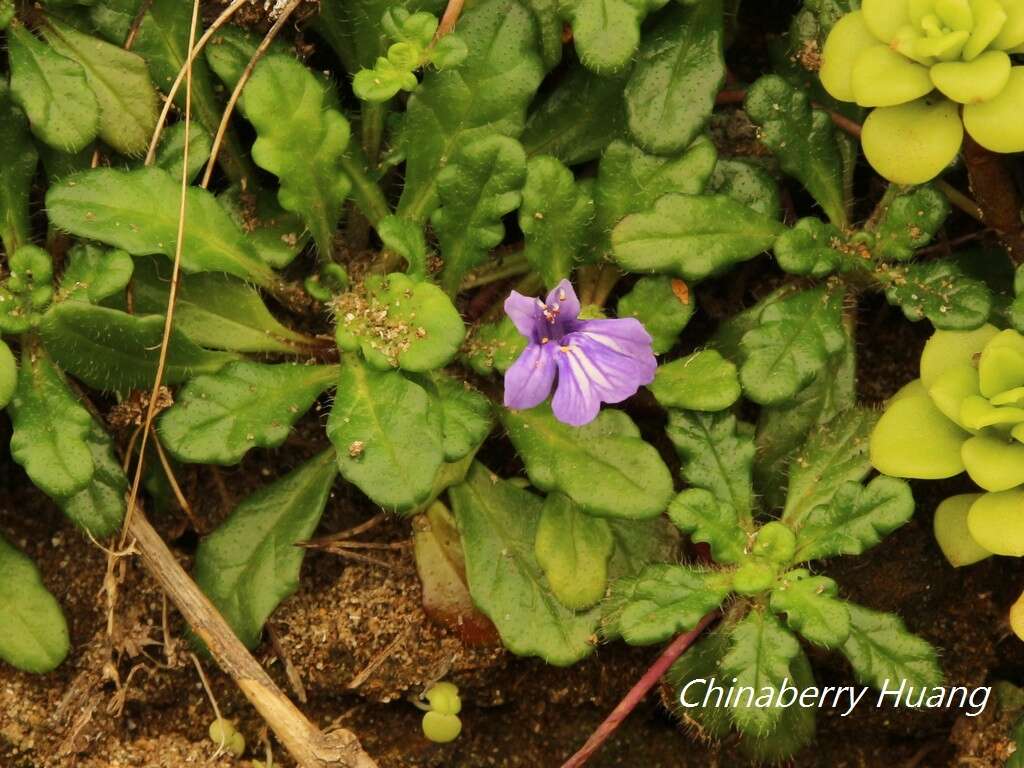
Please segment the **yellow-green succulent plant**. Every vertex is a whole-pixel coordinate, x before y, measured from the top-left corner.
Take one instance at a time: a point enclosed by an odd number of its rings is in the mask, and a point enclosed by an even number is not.
[[[985,493],[956,495],[945,500],[935,512],[935,534],[941,548],[953,566],[969,565],[993,554],[1018,557],[1024,556],[1024,334],[987,325],[972,331],[937,331],[928,341],[920,359],[920,376],[891,397],[870,438],[870,463],[883,474],[906,478],[937,479],[952,477],[965,471]],[[1011,611],[1011,627],[1024,640],[1024,609]]]
[[[898,184],[920,184],[934,178],[956,157],[962,143],[964,130],[983,148],[1002,153],[1024,151],[1024,122],[1019,118],[1024,104],[1024,66],[1013,66],[1010,54],[1024,52],[1024,0],[862,0],[861,9],[843,16],[832,29],[823,47],[820,79],[827,92],[837,99],[873,109],[863,125],[862,142],[866,158],[881,175]]]

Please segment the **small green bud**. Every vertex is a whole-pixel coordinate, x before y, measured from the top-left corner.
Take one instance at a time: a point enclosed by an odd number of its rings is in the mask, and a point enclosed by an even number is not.
[[[744,595],[752,595],[760,593],[768,589],[776,578],[776,570],[766,563],[754,560],[744,564],[733,574],[733,589],[738,593]]]
[[[461,701],[459,694],[458,687],[449,682],[441,682],[435,684],[428,689],[424,695],[430,705],[432,710],[443,714],[456,715],[461,711]]]
[[[772,563],[781,565],[790,562],[796,550],[796,537],[792,530],[782,522],[773,521],[768,523],[758,531],[753,549],[754,554],[765,558]]]
[[[244,738],[235,728],[232,722],[223,718],[212,721],[208,729],[209,738],[220,748],[233,754],[237,757],[241,756],[245,750],[245,743]]]
[[[419,66],[420,60],[422,56],[422,51],[417,45],[407,42],[399,42],[390,46],[387,53],[387,58],[397,69],[406,70],[412,70]]]

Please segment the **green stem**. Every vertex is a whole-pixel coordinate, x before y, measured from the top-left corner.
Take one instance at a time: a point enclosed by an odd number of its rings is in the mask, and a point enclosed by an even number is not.
[[[363,102],[361,109],[361,126],[362,146],[367,162],[368,167],[373,168],[377,167],[382,141],[383,129],[386,112],[386,107],[385,103]]]
[[[463,280],[460,290],[466,290],[482,286],[508,278],[521,275],[530,271],[531,267],[524,254],[520,252],[508,256],[501,261],[495,262],[482,269],[474,271]]]
[[[356,153],[361,154],[357,148],[351,146],[349,150],[341,156],[341,166],[352,182],[354,199],[359,208],[374,227],[384,218],[391,214],[390,207],[380,187],[366,172],[366,166],[361,157],[355,157]]]

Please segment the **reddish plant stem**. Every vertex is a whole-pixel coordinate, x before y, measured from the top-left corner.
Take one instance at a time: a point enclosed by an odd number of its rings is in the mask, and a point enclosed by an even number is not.
[[[719,614],[717,610],[705,615],[694,629],[677,637],[664,651],[638,682],[633,687],[578,751],[563,764],[561,768],[579,768],[596,752],[646,696],[673,664],[696,640],[707,627],[718,618]]]

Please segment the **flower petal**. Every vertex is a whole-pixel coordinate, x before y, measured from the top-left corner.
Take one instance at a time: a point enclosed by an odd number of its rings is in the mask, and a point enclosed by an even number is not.
[[[897,477],[927,479],[938,479],[955,476],[964,470],[964,464],[961,455],[961,446],[969,435],[942,414],[926,395],[922,396],[907,396],[891,401],[869,437],[869,452],[871,464],[880,472]]]
[[[529,409],[543,402],[550,393],[557,369],[554,357],[557,345],[553,343],[546,344],[530,344],[505,374],[504,403],[506,407],[517,409]]]
[[[522,335],[533,341],[540,341],[536,338],[538,324],[542,317],[541,313],[543,309],[538,299],[525,296],[513,290],[504,303],[504,311]]]
[[[1008,442],[1002,438],[986,434],[971,437],[963,445],[961,452],[963,463],[971,479],[984,490],[996,492],[1008,490],[1024,483],[1024,446],[1017,441]]]
[[[1008,153],[1024,151],[1024,121],[1020,120],[1020,106],[1024,101],[1024,66],[1016,66],[1011,68],[1009,79],[1006,85],[998,96],[986,102],[966,105],[963,112],[963,120],[966,130],[977,143],[993,152]]]
[[[920,99],[914,102],[876,109],[870,114],[863,125],[862,144],[867,159],[877,172],[890,181],[900,184],[919,184],[931,180],[945,169],[959,152],[963,137],[963,127],[956,104],[947,100]]]
[[[656,365],[652,349],[653,340],[641,322],[635,318],[618,318],[616,319],[598,319],[583,321],[580,327],[575,333],[581,334],[614,351],[634,358],[638,362],[653,369]]]
[[[835,25],[826,40],[822,52],[819,76],[822,84],[828,93],[838,100],[850,102],[854,101],[854,95],[851,79],[854,63],[861,52],[878,44],[878,40],[872,34],[864,22],[863,13],[853,12],[843,16]]]
[[[549,293],[546,300],[547,306],[560,306],[559,316],[563,321],[576,319],[580,312],[581,305],[573,287],[567,279],[562,279]]]

